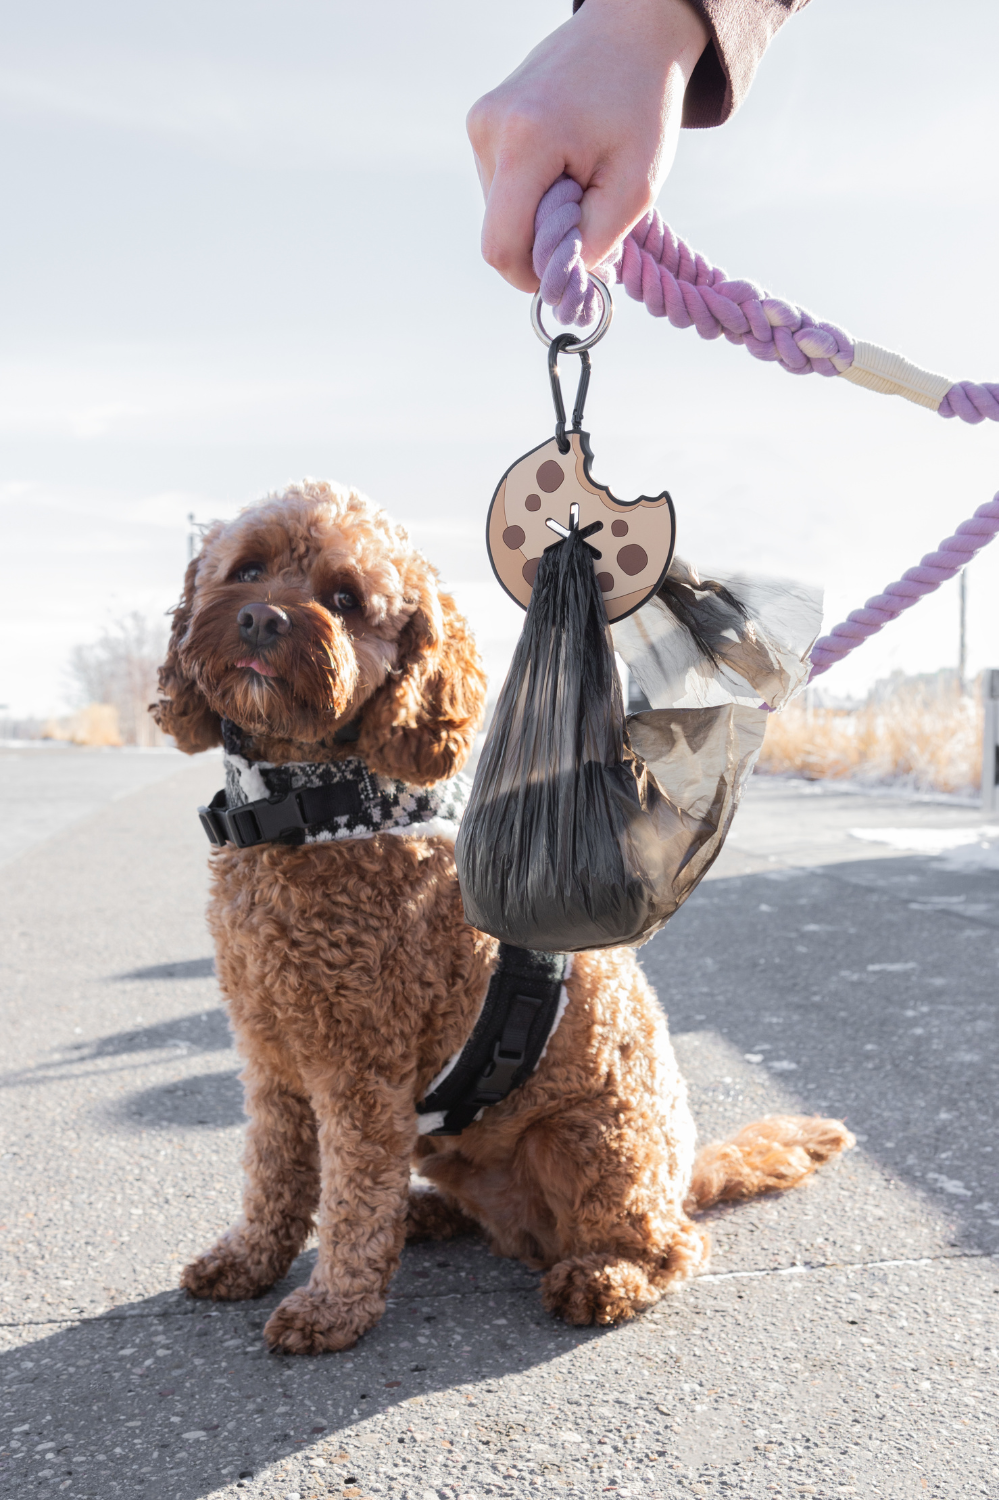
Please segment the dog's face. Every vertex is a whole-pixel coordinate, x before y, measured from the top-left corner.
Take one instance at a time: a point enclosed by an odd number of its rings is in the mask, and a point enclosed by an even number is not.
[[[188,571],[159,685],[163,696],[153,710],[158,723],[189,753],[219,742],[222,716],[271,747],[331,745],[339,727],[358,720],[361,737],[348,751],[364,756],[372,769],[423,785],[451,774],[466,759],[481,718],[485,684],[473,642],[450,597],[439,593],[435,571],[409,544],[405,534],[361,496],[324,483],[308,482],[245,510],[234,522],[213,524]]]

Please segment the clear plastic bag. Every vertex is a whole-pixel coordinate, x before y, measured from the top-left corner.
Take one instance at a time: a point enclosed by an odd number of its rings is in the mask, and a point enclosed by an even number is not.
[[[807,651],[819,627],[818,597],[795,586],[741,583],[769,622],[757,618],[729,584],[702,580],[687,564],[675,559],[657,596],[610,631],[587,545],[577,530],[542,555],[521,636],[485,743],[455,849],[466,919],[474,926],[520,948],[565,952],[643,942],[662,926],[695,887],[720,850],[744,785],[762,745],[768,708],[786,701],[807,678]],[[627,720],[614,649],[628,662],[651,707]]]

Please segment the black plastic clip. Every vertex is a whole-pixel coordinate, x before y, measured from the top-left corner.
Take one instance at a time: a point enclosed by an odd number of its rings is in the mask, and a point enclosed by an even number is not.
[[[216,793],[209,804],[198,808],[198,814],[203,828],[210,842],[217,847],[223,846],[229,840],[223,817],[226,807],[226,791],[223,789]]]
[[[589,354],[585,349],[577,350],[573,347],[581,342],[574,334],[562,334],[553,339],[548,348],[548,367],[556,418],[555,436],[560,452],[564,454],[570,451],[570,444],[566,436],[566,418],[558,365],[559,354],[564,351],[578,352],[581,362],[581,368],[572,417],[572,431],[578,432],[581,427],[590,378],[591,366]]]
[[[230,809],[226,807],[226,795],[224,790],[216,794],[209,805],[198,809],[199,818],[211,843],[217,847],[229,842],[241,849],[294,836],[305,829],[308,821],[300,804],[300,793],[295,791],[243,804]]]
[[[517,994],[505,1023],[502,1035],[495,1045],[491,1062],[480,1076],[475,1088],[475,1101],[481,1105],[489,1105],[501,1101],[512,1091],[517,1074],[524,1067],[531,1028],[543,1001],[539,998]]]

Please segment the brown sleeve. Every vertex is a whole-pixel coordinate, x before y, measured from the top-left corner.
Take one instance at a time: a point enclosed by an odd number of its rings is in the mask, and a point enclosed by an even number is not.
[[[704,128],[722,124],[734,113],[746,96],[758,65],[771,39],[792,13],[802,8],[809,0],[688,0],[709,27],[711,40],[695,67],[688,84],[685,96],[682,123],[686,128]],[[584,0],[574,0],[573,11],[578,11]]]

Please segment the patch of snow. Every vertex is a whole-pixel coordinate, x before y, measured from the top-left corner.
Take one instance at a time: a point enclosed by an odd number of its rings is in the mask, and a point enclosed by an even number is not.
[[[774,773],[761,771],[758,766],[753,774],[765,783],[771,782],[786,786],[799,795],[833,797],[847,795],[871,798],[883,798],[912,803],[933,804],[972,808],[980,807],[980,797],[977,791],[948,792],[918,789],[908,777],[880,779],[868,779],[856,777],[829,778],[812,781],[789,773]]]
[[[943,858],[940,868],[948,872],[958,873],[980,870],[999,870],[999,826],[992,824],[962,829],[853,828],[848,830],[850,836],[862,841],[884,844],[898,851]],[[936,905],[942,905],[946,900],[929,899]]]
[[[980,841],[974,844],[957,848],[941,861],[940,868],[949,873],[961,873],[984,870],[999,871],[999,829],[989,830],[982,829],[983,834],[987,832],[995,838],[995,842]],[[971,907],[967,912],[971,914]]]

